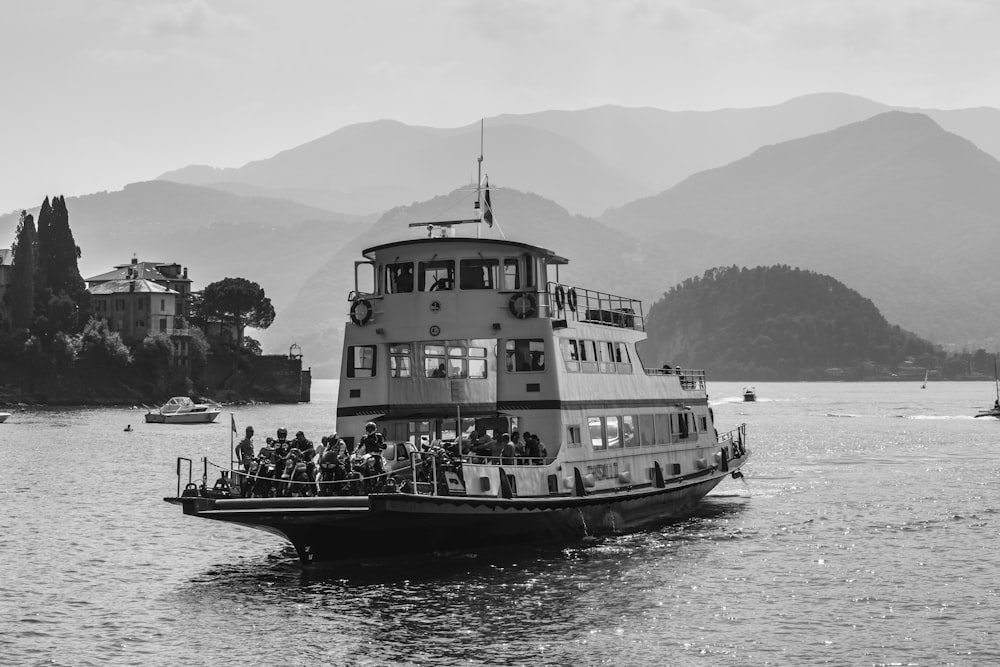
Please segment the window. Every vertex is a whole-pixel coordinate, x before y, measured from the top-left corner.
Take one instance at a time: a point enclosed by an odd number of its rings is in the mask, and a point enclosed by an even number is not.
[[[581,364],[581,370],[584,372],[598,372],[596,345],[594,341],[587,340],[579,341],[579,348]]]
[[[389,345],[390,363],[390,377],[399,378],[407,378],[411,377],[411,347],[407,344]]]
[[[599,370],[603,373],[615,373],[617,369],[614,360],[614,348],[615,344],[611,342],[602,341],[597,343],[599,356]]]
[[[505,342],[506,360],[506,367],[509,372],[516,372],[544,371],[545,367],[544,350],[544,341],[540,339],[510,339]]]
[[[159,328],[160,332],[165,332],[167,329],[167,319],[165,318],[160,318],[159,323]]]
[[[424,377],[443,378],[447,377],[447,370],[445,348],[443,345],[424,345]]]
[[[638,423],[638,418],[631,415],[622,416],[622,427],[623,439],[625,447],[634,447],[639,446],[640,442],[636,428],[636,424]]]
[[[580,372],[579,355],[577,341],[570,339],[561,339],[560,344],[562,350],[564,362],[567,370],[571,372]]]
[[[617,369],[618,373],[629,374],[633,373],[627,343],[618,342],[613,344],[614,348],[615,361],[617,365]]]
[[[395,263],[386,265],[385,276],[385,290],[387,294],[404,293],[412,292],[414,287],[413,262],[407,262],[405,263]]]
[[[700,429],[698,429],[702,432],[708,432],[707,419],[704,415],[699,418],[700,422]]]
[[[654,420],[653,415],[639,415],[639,444],[642,446],[647,446],[655,443],[654,432]]]
[[[519,290],[521,287],[521,279],[519,267],[519,260],[516,258],[505,258],[503,264],[503,268],[502,289],[508,291]]]
[[[486,348],[458,346],[426,345],[424,349],[425,362],[425,377],[465,379],[482,379],[487,377],[487,361]]]
[[[348,360],[347,377],[356,378],[361,378],[374,377],[376,374],[376,346],[372,345],[366,345],[364,346],[350,346],[348,349]]]
[[[530,255],[524,255],[524,287],[531,287],[535,286],[535,273],[534,258]]]
[[[591,442],[593,449],[605,449],[605,446],[603,430],[603,419],[600,417],[588,417],[588,425]]]
[[[656,444],[669,444],[671,441],[671,415],[667,414],[658,414],[654,415]]]
[[[460,260],[460,286],[462,290],[495,289],[498,279],[499,261],[495,259],[477,258],[479,259],[466,259]]]
[[[139,312],[144,310],[144,300],[139,298],[138,303],[138,308]]]
[[[419,262],[419,285],[418,287],[420,291],[447,291],[453,289],[455,277],[454,272],[454,260],[438,260],[436,261],[425,261]]]
[[[165,303],[167,301],[163,298],[161,298],[160,310],[161,312],[165,312],[166,311],[166,307]]]
[[[621,426],[621,418],[616,416],[605,417],[605,432],[607,440],[607,444],[608,448],[619,448],[623,446]]]
[[[581,429],[579,425],[572,425],[567,427],[567,438],[568,446],[573,447],[578,447],[582,445],[581,436]]]
[[[688,412],[677,413],[676,418],[678,437],[681,439],[685,439],[689,437],[689,431]]]

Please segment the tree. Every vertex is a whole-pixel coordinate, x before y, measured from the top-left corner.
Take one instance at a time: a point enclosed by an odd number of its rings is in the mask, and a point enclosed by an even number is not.
[[[228,278],[209,284],[202,293],[200,302],[196,302],[198,310],[195,317],[205,322],[217,321],[233,325],[237,328],[237,346],[242,347],[245,327],[249,326],[260,329],[266,329],[274,321],[275,313],[270,300],[258,284],[243,278]]]
[[[78,268],[78,261],[81,256],[81,249],[76,245],[69,223],[69,216],[63,196],[53,198],[51,205],[47,196],[40,208],[38,226],[37,294],[39,314],[47,317],[50,338],[54,331],[80,331],[83,323],[88,320],[89,296]]]
[[[14,329],[22,328],[27,329],[34,319],[35,277],[37,265],[37,233],[32,216],[22,210],[13,248],[12,267],[6,297],[10,310],[11,324]]]

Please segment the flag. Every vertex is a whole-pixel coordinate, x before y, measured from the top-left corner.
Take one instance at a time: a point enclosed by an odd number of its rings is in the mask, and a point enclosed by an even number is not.
[[[233,433],[238,433],[234,414],[231,413],[231,428]]]
[[[485,209],[483,218],[491,229],[493,225],[493,217],[488,181],[488,176],[485,182],[485,194],[484,192]]]

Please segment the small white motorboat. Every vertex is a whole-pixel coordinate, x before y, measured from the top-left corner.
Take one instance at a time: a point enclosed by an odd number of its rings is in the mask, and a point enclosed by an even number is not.
[[[197,402],[186,396],[172,397],[172,398],[157,410],[151,410],[145,414],[145,422],[152,423],[193,424],[210,423],[215,421],[221,413],[221,406],[216,402],[200,400]]]
[[[2,423],[6,421],[11,415],[11,413],[5,412],[0,412],[0,423]]]

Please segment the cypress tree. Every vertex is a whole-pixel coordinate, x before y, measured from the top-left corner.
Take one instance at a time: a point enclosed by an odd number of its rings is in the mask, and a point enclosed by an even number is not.
[[[38,266],[38,297],[44,301],[43,308],[57,330],[77,332],[88,319],[89,307],[89,297],[78,267],[81,252],[75,241],[69,225],[69,217],[64,197],[60,196],[53,198],[51,205],[47,196],[39,212],[38,243],[39,255]],[[67,309],[67,298],[74,303],[75,307]]]
[[[9,306],[12,326],[15,329],[22,328],[27,329],[31,324],[34,316],[35,278],[37,263],[37,234],[33,217],[22,210],[17,230],[12,255],[12,267],[7,292],[5,297]]]

